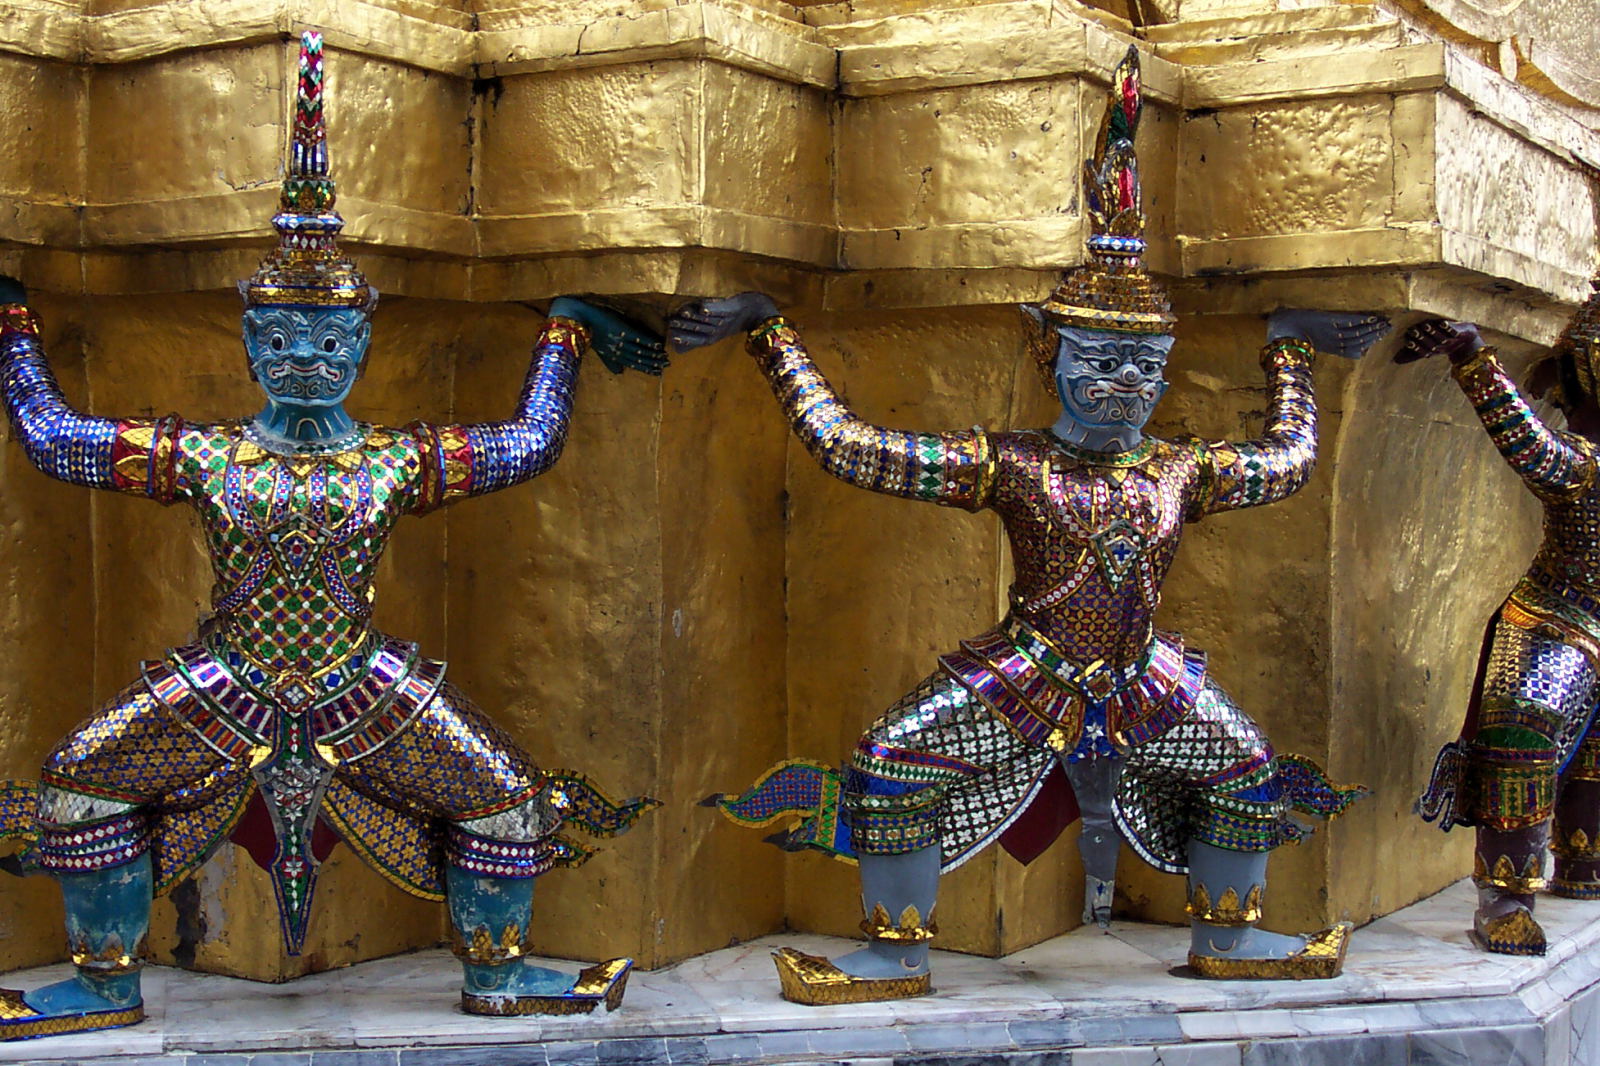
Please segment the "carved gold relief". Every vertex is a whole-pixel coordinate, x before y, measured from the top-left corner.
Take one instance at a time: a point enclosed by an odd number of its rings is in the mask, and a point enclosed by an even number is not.
[[[1573,831],[1562,841],[1559,831],[1554,835],[1549,849],[1559,857],[1571,860],[1589,861],[1600,860],[1600,840],[1591,839],[1584,829],[1578,828]]]
[[[1341,971],[1353,925],[1342,921],[1308,938],[1305,947],[1295,954],[1284,958],[1268,959],[1233,958],[1190,952],[1188,960],[1190,968],[1200,976],[1224,979],[1329,979],[1337,976]]]

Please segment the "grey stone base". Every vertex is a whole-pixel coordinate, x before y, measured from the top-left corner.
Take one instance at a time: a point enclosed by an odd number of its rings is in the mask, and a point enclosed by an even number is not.
[[[1332,982],[1214,982],[1181,976],[1188,938],[1182,929],[1119,923],[1108,933],[1087,928],[1000,960],[935,953],[935,994],[911,1001],[826,1008],[804,1008],[782,1001],[767,951],[781,941],[815,953],[837,953],[846,942],[807,936],[772,938],[711,953],[662,971],[634,974],[624,1007],[614,1014],[562,1019],[484,1019],[458,1011],[458,967],[442,950],[397,957],[275,986],[159,968],[146,973],[147,1022],[122,1030],[0,1045],[0,1062],[205,1066],[630,1066],[634,1064],[853,1063],[863,1066],[1497,1066],[1600,1066],[1600,904],[1541,899],[1540,912],[1553,946],[1544,959],[1484,955],[1465,936],[1474,894],[1464,882],[1357,932],[1345,974]],[[60,965],[9,975],[4,984],[25,989],[66,974]]]

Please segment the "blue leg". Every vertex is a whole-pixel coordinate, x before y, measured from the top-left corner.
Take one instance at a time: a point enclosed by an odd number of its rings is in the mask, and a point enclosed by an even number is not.
[[[455,951],[462,961],[464,976],[462,1003],[466,1013],[493,1015],[556,1014],[590,1013],[600,1003],[612,1011],[620,1004],[632,962],[628,959],[614,959],[583,970],[576,976],[534,964],[522,954],[530,920],[535,877],[486,877],[446,864],[448,906],[455,935]]]
[[[71,978],[24,993],[0,990],[0,1039],[18,1039],[125,1026],[144,1019],[139,976],[148,928],[153,882],[150,856],[146,851],[127,863],[90,872],[56,874],[64,898],[68,942],[78,972]]]

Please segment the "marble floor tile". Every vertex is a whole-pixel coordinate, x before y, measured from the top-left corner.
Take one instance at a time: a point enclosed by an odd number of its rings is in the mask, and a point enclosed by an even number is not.
[[[758,1060],[766,1066],[839,1062],[940,1066],[1321,1066],[1563,1066],[1600,1064],[1600,906],[1574,901],[1539,902],[1552,950],[1540,960],[1482,954],[1464,936],[1474,897],[1465,882],[1357,931],[1343,977],[1327,982],[1208,981],[1186,976],[1187,930],[1119,922],[1108,932],[1087,927],[999,960],[935,951],[933,995],[909,1000],[818,1009],[783,1001],[769,953],[780,944],[827,956],[851,949],[850,941],[802,934],[768,937],[631,977],[625,1005],[616,1013],[556,1018],[479,1018],[460,1012],[456,961],[444,951],[420,952],[273,985],[160,968],[145,973],[147,1022],[124,1030],[0,1045],[0,1063],[213,1066],[628,1066],[650,1062],[704,1066]],[[54,966],[8,975],[7,986],[29,988],[67,975],[68,967]]]

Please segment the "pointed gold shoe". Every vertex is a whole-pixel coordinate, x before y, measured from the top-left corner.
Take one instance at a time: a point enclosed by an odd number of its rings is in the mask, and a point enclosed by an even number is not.
[[[1481,948],[1492,953],[1522,956],[1542,956],[1546,954],[1547,944],[1543,929],[1527,908],[1520,906],[1506,914],[1485,920],[1475,916],[1472,937]]]
[[[799,1004],[816,1006],[871,1002],[920,996],[931,992],[931,973],[888,978],[864,978],[845,973],[824,957],[806,954],[791,948],[782,948],[773,952],[784,998]]]
[[[97,1011],[89,1010],[56,1014],[46,1014],[27,1005],[20,991],[0,988],[0,1041],[18,1040],[121,1027],[139,1023],[146,1017],[142,1002],[125,1007]]]
[[[590,1014],[602,1003],[608,1012],[616,1010],[621,1003],[633,962],[630,958],[615,958],[581,970],[571,990],[557,995],[542,995],[462,992],[462,1008],[465,1013],[495,1016],[553,1015]]]
[[[1249,979],[1282,980],[1332,979],[1341,973],[1353,925],[1349,922],[1340,922],[1309,937],[1304,948],[1292,955],[1273,959],[1217,957],[1190,953],[1188,958],[1189,966],[1198,976],[1217,979]]]

